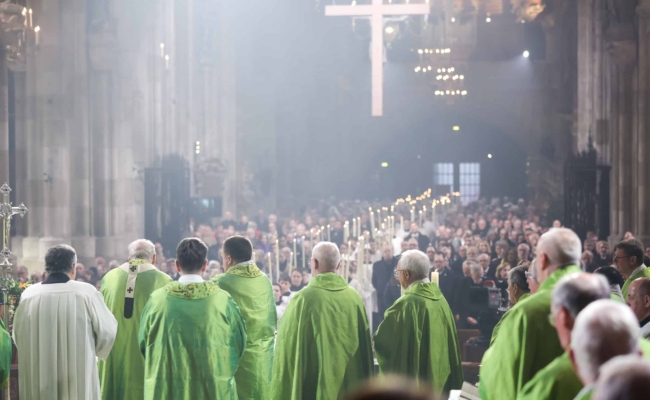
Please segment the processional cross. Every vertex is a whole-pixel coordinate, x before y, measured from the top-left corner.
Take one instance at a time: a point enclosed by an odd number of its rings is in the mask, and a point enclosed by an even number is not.
[[[19,215],[22,217],[26,214],[28,210],[22,202],[18,207],[13,207],[9,200],[9,196],[11,189],[6,182],[0,188],[0,192],[3,196],[3,200],[0,204],[0,216],[3,220],[3,247],[0,254],[4,259],[0,264],[2,271],[2,275],[0,278],[0,289],[2,290],[4,309],[4,320],[8,327],[8,314],[9,304],[8,293],[12,269],[11,268],[12,265],[9,261],[9,257],[12,255],[8,245],[10,236],[11,220],[14,215]]]
[[[383,43],[384,19],[384,15],[427,15],[431,11],[427,0],[425,4],[384,4],[384,0],[372,0],[372,5],[356,5],[356,0],[354,0],[351,5],[347,6],[334,5],[325,7],[325,16],[359,16],[370,17],[371,21],[371,41],[372,45],[371,52],[372,102],[372,116],[383,116],[383,63],[384,47]]]

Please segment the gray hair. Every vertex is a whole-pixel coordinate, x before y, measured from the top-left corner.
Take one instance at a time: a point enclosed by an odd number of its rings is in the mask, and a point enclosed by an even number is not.
[[[572,230],[565,228],[553,228],[541,236],[537,245],[537,254],[546,254],[549,259],[550,263],[554,264],[560,267],[570,265],[580,265],[582,243],[577,235]]]
[[[595,386],[594,393],[592,397],[594,400],[623,399],[646,398],[649,391],[650,393],[650,362],[636,355],[616,356],[600,368],[600,378]]]
[[[468,260],[464,263],[469,263],[470,273],[474,272],[483,274],[485,272],[484,271],[481,265],[472,260]]]
[[[128,258],[132,260],[135,259],[142,259],[148,261],[152,261],[153,257],[156,253],[155,245],[151,241],[144,239],[139,239],[134,241],[128,245]]]
[[[600,367],[616,356],[632,354],[639,352],[640,329],[639,324],[634,314],[629,307],[611,300],[598,300],[587,306],[577,317],[571,335],[571,348],[574,354],[579,375],[585,384],[591,384],[598,379]]]
[[[531,292],[526,278],[526,273],[528,270],[528,266],[522,265],[514,268],[510,270],[508,275],[511,286],[517,285],[519,288],[525,292]]]
[[[113,260],[109,262],[109,268],[112,269],[119,267],[120,265],[119,261],[115,260]]]
[[[565,309],[574,320],[583,309],[593,302],[602,299],[608,299],[610,295],[610,291],[608,283],[605,277],[601,275],[582,273],[572,273],[562,278],[555,287],[552,293],[552,309],[556,310],[561,307]]]
[[[530,246],[526,243],[520,243],[517,247],[517,249],[524,247],[528,253],[530,250]]]
[[[312,253],[313,258],[318,261],[319,265],[323,272],[331,272],[335,271],[340,262],[341,256],[338,248],[335,243],[329,242],[320,242],[313,248]]]
[[[430,267],[429,259],[428,259],[427,255],[419,250],[414,249],[403,252],[399,260],[400,270],[408,270],[412,275],[414,279],[422,279],[427,278]]]
[[[208,263],[208,269],[217,269],[221,268],[221,264],[216,260],[210,260]]]

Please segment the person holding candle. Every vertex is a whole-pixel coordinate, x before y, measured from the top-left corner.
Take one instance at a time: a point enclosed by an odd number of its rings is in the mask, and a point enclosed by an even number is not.
[[[448,304],[437,285],[428,280],[430,266],[428,257],[420,250],[410,250],[401,255],[395,274],[405,292],[386,312],[384,320],[379,327],[375,336],[375,350],[381,374],[393,374],[402,375],[433,387],[436,398],[455,389],[460,389],[463,383],[463,372],[455,322]]]
[[[446,264],[445,257],[442,252],[436,252],[434,248],[431,245],[427,250],[427,256],[430,261],[430,273],[434,272],[438,274],[438,286],[448,303],[453,312],[455,309],[455,294],[454,289],[457,285],[458,279],[456,275]]]
[[[410,233],[403,239],[408,242],[410,239],[414,239],[417,241],[419,250],[425,252],[427,248],[430,244],[430,240],[429,237],[421,233],[420,234],[419,226],[416,222],[412,222],[410,226]]]

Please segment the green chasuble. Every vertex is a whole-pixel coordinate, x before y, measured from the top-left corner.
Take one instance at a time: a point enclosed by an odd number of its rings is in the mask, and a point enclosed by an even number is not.
[[[171,278],[146,261],[135,259],[107,273],[102,280],[101,292],[107,306],[118,322],[118,328],[115,342],[109,356],[106,360],[99,360],[98,367],[102,400],[138,400],[142,399],[144,387],[144,360],[139,350],[138,339],[141,314],[152,292],[170,283]]]
[[[633,272],[631,276],[626,280],[622,289],[621,290],[623,297],[624,301],[627,302],[628,292],[631,282],[639,278],[646,277],[650,277],[650,269],[644,265],[643,266]]]
[[[493,344],[496,338],[497,333],[501,325],[501,323],[506,317],[512,308],[513,308],[521,304],[525,300],[529,298],[533,294],[529,293],[526,293],[522,294],[517,303],[508,310],[502,317],[496,325],[493,330],[490,343],[490,347]]]
[[[171,399],[178,400],[217,399],[238,400],[234,375],[246,345],[246,330],[244,320],[236,304],[228,293],[220,289],[216,283],[208,282],[182,284],[178,282],[172,282],[152,294],[143,312],[139,337],[140,350],[145,357],[145,388],[143,398],[147,400]]]
[[[13,349],[13,342],[10,335],[7,331],[4,323],[0,318],[0,389],[4,390],[8,387],[9,383],[10,370],[11,366],[12,353]]]
[[[480,384],[479,388],[482,400],[515,399],[522,387],[530,381],[535,374],[563,353],[555,328],[549,322],[552,290],[560,279],[569,274],[582,272],[578,266],[567,266],[556,271],[543,282],[538,292],[514,307],[506,313],[500,322],[498,334],[494,335],[494,341],[483,357],[480,370]]]
[[[229,293],[239,308],[246,324],[247,342],[245,350],[235,375],[239,400],[249,400],[268,399],[270,395],[276,323],[277,319],[275,302],[271,283],[267,276],[263,274],[253,262],[247,262],[233,266],[224,274],[217,276],[214,280],[218,283],[219,287]]]
[[[565,352],[541,370],[526,384],[518,395],[517,400],[571,400],[575,398],[584,386],[575,372],[567,352]]]
[[[373,374],[373,358],[369,326],[364,305],[358,293],[339,275],[332,273],[325,273],[314,276],[307,286],[293,296],[279,324],[273,371],[272,400],[334,400],[342,397]]]
[[[416,283],[408,288],[404,294],[386,311],[385,316],[375,335],[375,350],[381,373],[404,375],[418,382],[422,381],[433,387],[436,397],[453,389],[461,389],[463,382],[463,373],[459,346],[454,318],[448,305],[436,283]]]

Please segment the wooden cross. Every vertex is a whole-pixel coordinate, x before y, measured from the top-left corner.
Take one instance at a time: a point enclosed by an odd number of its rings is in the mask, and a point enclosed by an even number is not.
[[[383,41],[384,23],[384,15],[427,15],[431,11],[427,0],[425,4],[384,4],[384,0],[372,0],[372,5],[356,5],[356,0],[353,0],[352,4],[348,6],[325,6],[325,16],[368,16],[371,20],[371,40],[372,46],[371,50],[372,82],[372,116],[383,116],[383,63],[384,49]]]

